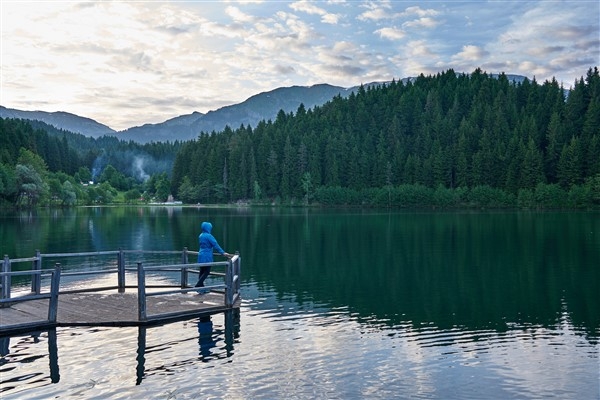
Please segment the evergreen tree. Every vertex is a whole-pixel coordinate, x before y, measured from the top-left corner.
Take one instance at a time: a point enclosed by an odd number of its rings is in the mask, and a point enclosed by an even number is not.
[[[561,152],[561,156],[559,160],[557,174],[560,185],[564,188],[568,188],[573,185],[579,184],[581,181],[581,174],[583,165],[583,161],[581,143],[578,137],[573,136],[569,144],[564,146]]]
[[[279,112],[275,121],[261,121],[253,130],[249,127],[200,135],[196,141],[182,146],[173,166],[173,187],[180,188],[184,177],[191,179],[184,189],[210,181],[213,194],[236,200],[251,197],[257,199],[263,196],[285,200],[306,198],[305,177],[307,172],[315,189],[315,200],[351,203],[356,201],[387,205],[405,203],[393,200],[395,186],[421,185],[432,192],[424,196],[433,199],[434,192],[439,204],[451,204],[448,189],[461,188],[462,201],[472,201],[476,204],[508,205],[518,195],[522,204],[535,204],[535,190],[553,194],[552,184],[559,183],[564,189],[585,184],[587,178],[598,170],[599,79],[597,69],[589,71],[586,79],[579,79],[566,97],[556,80],[539,84],[535,79],[513,84],[504,74],[494,77],[477,68],[473,73],[458,75],[451,70],[429,77],[422,75],[410,82],[360,87],[346,98],[337,96],[324,105],[307,110],[301,105],[295,114]],[[227,160],[228,183],[223,186],[224,160]],[[468,200],[467,189],[476,196]]]
[[[542,156],[536,145],[533,137],[530,137],[524,154],[521,170],[520,188],[526,188],[531,189],[536,187],[540,183],[544,183]]]

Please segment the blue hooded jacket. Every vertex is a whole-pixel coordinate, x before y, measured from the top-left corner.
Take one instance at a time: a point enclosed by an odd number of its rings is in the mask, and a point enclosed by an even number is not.
[[[213,250],[223,255],[225,252],[219,245],[214,237],[211,233],[212,229],[212,224],[209,222],[202,222],[201,227],[201,233],[199,236],[199,246],[198,263],[204,263],[213,261]]]

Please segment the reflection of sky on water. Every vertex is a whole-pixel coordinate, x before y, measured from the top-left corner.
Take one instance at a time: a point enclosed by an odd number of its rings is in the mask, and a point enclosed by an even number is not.
[[[161,220],[166,216],[168,221],[182,211],[182,207],[162,206],[154,206],[152,207],[139,207],[130,209],[122,218],[112,220],[110,227],[96,223],[102,221],[104,210],[91,214],[88,221],[88,229],[94,248],[98,251],[120,248],[130,250],[141,250],[162,248],[166,249],[173,244],[172,233],[170,229],[161,229],[156,220]],[[118,226],[124,224],[127,226]]]
[[[321,382],[320,369],[325,375],[334,376],[356,373],[356,380],[342,380],[339,386],[329,388],[331,393],[357,394],[382,398],[395,398],[403,392],[407,397],[460,398],[523,398],[572,397],[574,393],[594,395],[598,393],[597,369],[598,346],[588,342],[582,333],[575,330],[566,312],[561,317],[561,324],[551,329],[535,326],[513,326],[506,332],[453,329],[439,329],[432,325],[416,327],[409,321],[392,327],[374,318],[370,321],[341,309],[325,310],[322,305],[283,303],[281,298],[277,298],[278,310],[265,305],[273,299],[257,297],[258,301],[244,304],[251,309],[242,313],[242,342],[249,340],[244,334],[249,328],[255,336],[270,344],[270,353],[284,361],[283,371],[289,370],[291,381],[295,365],[311,365],[317,371],[309,377],[319,387],[327,387],[329,382]],[[260,324],[256,320],[248,321],[249,315],[260,316]],[[283,341],[278,338],[283,332],[288,339]],[[353,373],[346,370],[350,364]]]
[[[58,354],[61,382],[49,384],[46,339],[43,333],[38,344],[24,337],[11,338],[11,353],[6,359],[11,370],[3,373],[3,381],[18,376],[25,377],[19,385],[19,390],[3,393],[3,399],[22,398],[34,393],[40,397],[71,396],[114,398],[164,397],[189,398],[210,397],[243,399],[260,398],[478,398],[593,398],[597,393],[598,348],[573,327],[566,311],[560,318],[560,324],[551,328],[513,324],[507,331],[455,329],[440,329],[432,324],[415,325],[410,321],[391,326],[375,317],[360,316],[343,307],[332,308],[306,299],[301,304],[294,301],[294,296],[247,283],[243,288],[244,299],[241,310],[239,333],[229,350],[226,345],[224,315],[214,314],[209,321],[189,320],[148,328],[145,335],[143,380],[136,386],[138,328],[58,328]]]
[[[456,214],[386,215],[332,217],[333,213],[299,219],[267,209],[274,217],[217,210],[217,216],[201,211],[132,208],[128,210],[95,210],[68,223],[88,228],[85,234],[59,231],[48,243],[50,248],[71,247],[76,234],[87,237],[76,245],[86,245],[92,237],[94,250],[179,249],[186,246],[195,251],[199,220],[217,219],[218,239],[240,246],[242,256],[243,296],[240,335],[229,357],[224,349],[221,316],[213,317],[213,345],[203,358],[197,322],[186,322],[148,329],[145,359],[146,375],[139,386],[133,388],[137,331],[128,328],[66,329],[59,331],[58,346],[61,380],[57,387],[41,383],[41,394],[69,396],[84,390],[85,396],[120,398],[158,397],[195,398],[213,397],[250,398],[367,398],[598,398],[598,341],[594,284],[596,263],[589,262],[597,253],[588,228],[592,222],[578,215],[518,213],[488,217]],[[45,360],[19,364],[15,373],[48,375]],[[355,229],[357,223],[370,239],[356,266]],[[47,348],[28,342],[19,346],[22,355],[39,352],[43,358]],[[98,276],[77,284],[115,285],[116,277]],[[375,260],[386,260],[388,255],[398,262],[395,268],[378,269]],[[559,232],[574,242],[557,241]],[[105,266],[115,265],[117,259],[108,257]],[[32,388],[26,379],[20,384],[26,391]],[[381,240],[374,240],[386,229],[390,232]],[[84,269],[98,264],[86,259]],[[97,372],[108,365],[112,370],[104,374]],[[127,274],[127,283],[136,280],[134,274]],[[127,265],[136,266],[133,254]],[[177,282],[179,275],[166,278]]]

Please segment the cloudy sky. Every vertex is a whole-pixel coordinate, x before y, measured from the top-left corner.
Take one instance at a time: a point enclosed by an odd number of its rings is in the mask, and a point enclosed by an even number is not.
[[[311,1],[53,1],[1,0],[1,106],[23,110],[65,111],[92,118],[117,130],[148,123],[155,123],[195,111],[204,112],[240,102],[255,94],[284,86],[326,83],[346,87],[376,81],[387,81],[420,74],[428,75],[451,68],[458,72],[472,72],[477,66],[490,73],[502,72],[535,77],[540,83],[553,77],[568,88],[590,68],[600,65],[600,6],[597,0],[477,1],[372,1],[350,0]]]

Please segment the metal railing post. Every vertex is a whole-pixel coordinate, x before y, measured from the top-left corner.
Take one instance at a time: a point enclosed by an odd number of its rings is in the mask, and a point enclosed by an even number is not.
[[[234,274],[237,278],[235,282],[235,291],[239,296],[241,285],[241,259],[239,253],[239,251],[236,251],[237,258],[235,264],[234,270]]]
[[[234,292],[233,283],[233,262],[229,258],[227,266],[225,280],[225,306],[229,308],[233,305]]]
[[[141,262],[137,263],[138,287],[138,321],[146,321],[147,317],[146,312],[146,307],[145,284],[145,272]]]
[[[125,291],[125,267],[124,254],[123,250],[119,247],[118,260],[117,259],[118,267],[118,292],[120,293],[124,293]]]
[[[33,274],[32,277],[31,288],[31,292],[36,294],[40,294],[41,292],[41,274]],[[42,267],[41,262],[41,258],[40,251],[36,249],[36,258],[33,262],[32,269],[34,271],[41,271]]]
[[[187,264],[188,262],[188,248],[186,247],[184,247],[182,257],[182,262],[183,264]]]
[[[182,264],[184,264],[181,270],[181,288],[183,289],[187,287],[188,285],[188,268],[184,265],[187,264],[188,262],[188,251],[187,247],[184,247],[182,255]]]
[[[11,276],[8,274],[3,274],[0,279],[1,289],[1,299],[9,299],[11,296],[10,285],[11,287]],[[8,255],[4,255],[4,258],[1,271],[5,273],[11,272],[11,264]],[[2,307],[8,306],[8,303],[2,303]]]
[[[55,268],[52,274],[51,281],[50,295],[48,315],[48,320],[53,323],[57,321],[58,299],[60,283],[61,268],[60,263],[56,263]]]

